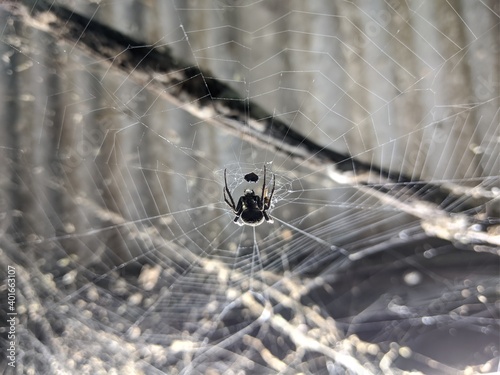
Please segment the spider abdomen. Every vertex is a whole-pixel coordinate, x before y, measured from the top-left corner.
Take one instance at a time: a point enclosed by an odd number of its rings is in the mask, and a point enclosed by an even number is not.
[[[241,215],[241,219],[245,224],[253,226],[256,226],[260,224],[264,221],[264,217],[263,212],[257,209],[247,209],[242,211]]]

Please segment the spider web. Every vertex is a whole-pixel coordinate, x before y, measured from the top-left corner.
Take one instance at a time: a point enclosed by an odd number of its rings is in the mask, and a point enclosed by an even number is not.
[[[492,372],[499,369],[499,159],[499,8],[497,2],[376,1],[298,2],[192,1],[124,2],[78,0],[0,3],[1,109],[2,117],[0,192],[2,210],[0,263],[5,277],[8,265],[15,266],[17,281],[17,355],[14,373],[276,374],[401,373],[408,371],[438,374]],[[223,202],[224,170],[235,202],[248,187],[260,194],[264,167],[276,177],[276,188],[269,213],[275,221],[255,227],[234,225],[234,212]],[[256,184],[244,180],[251,171],[260,177]],[[6,330],[0,342],[7,349]]]

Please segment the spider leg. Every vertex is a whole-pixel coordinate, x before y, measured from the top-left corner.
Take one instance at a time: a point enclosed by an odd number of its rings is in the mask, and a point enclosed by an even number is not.
[[[265,210],[261,212],[263,213],[263,214],[266,221],[266,222],[270,223],[274,223],[274,222],[273,218],[270,215],[269,216]]]
[[[224,197],[225,202],[232,208],[235,213],[237,212],[237,210],[236,205],[228,188],[227,183],[226,172],[226,168],[224,171],[224,174],[225,188],[223,189]],[[226,192],[229,197],[230,201],[228,201],[226,194]]]
[[[238,203],[236,209],[233,210],[236,215],[234,219],[234,222],[239,225],[244,225],[239,222],[239,221],[241,214],[243,210],[243,197],[239,197],[241,198],[238,201]]]
[[[275,189],[275,176],[276,175],[272,174],[273,185],[272,186],[271,192],[269,197],[265,197],[264,206],[264,210],[265,210],[269,209],[270,205]]]
[[[224,199],[227,205],[228,204],[235,213],[236,211],[235,207],[233,207],[231,202],[226,198],[225,193],[224,191]]]
[[[264,209],[265,205],[264,197],[265,195],[266,176],[266,166],[264,163],[263,174],[263,182],[262,191],[261,195],[259,208],[262,210]]]

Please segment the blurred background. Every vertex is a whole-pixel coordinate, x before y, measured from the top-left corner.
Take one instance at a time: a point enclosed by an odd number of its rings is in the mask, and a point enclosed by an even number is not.
[[[276,1],[28,0],[0,3],[0,274],[5,281],[9,266],[16,268],[16,368],[0,361],[4,373],[29,374],[396,374],[400,373],[451,374],[491,373],[499,369],[500,284],[499,156],[500,8],[498,1]],[[233,224],[235,214],[223,200],[224,172],[235,202],[248,187],[261,195],[265,164],[268,196],[272,175],[276,183],[269,213],[275,222],[253,227]],[[0,328],[2,352],[8,349],[7,329]],[[245,181],[244,176],[253,171],[259,178],[256,183]],[[0,291],[3,301],[8,289],[5,282]],[[7,304],[2,303],[2,315],[6,321]]]

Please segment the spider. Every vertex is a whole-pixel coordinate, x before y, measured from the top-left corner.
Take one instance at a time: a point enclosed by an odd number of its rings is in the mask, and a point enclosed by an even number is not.
[[[275,189],[275,177],[273,173],[272,177],[273,183],[270,196],[267,196],[266,179],[266,168],[264,164],[263,183],[261,196],[256,195],[254,191],[250,189],[246,189],[243,195],[239,199],[236,206],[228,187],[225,168],[224,173],[225,187],[223,190],[225,202],[231,207],[236,216],[234,222],[239,225],[257,226],[264,222],[273,223],[273,219],[268,215],[267,211],[270,207],[271,200]]]

